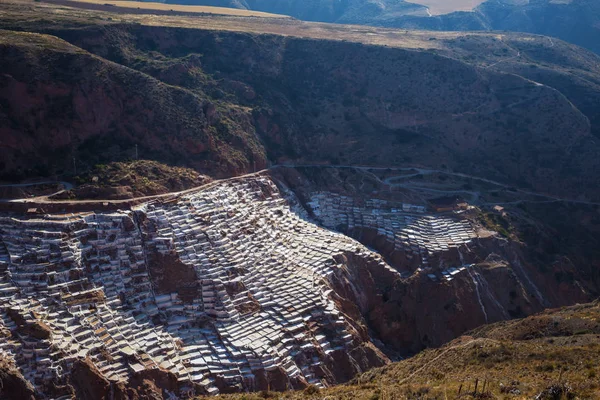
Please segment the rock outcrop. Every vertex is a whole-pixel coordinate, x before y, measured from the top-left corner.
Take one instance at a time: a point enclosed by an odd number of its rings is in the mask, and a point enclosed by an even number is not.
[[[34,400],[40,398],[36,395],[34,387],[27,381],[15,366],[13,361],[11,361],[8,357],[2,356],[0,359],[0,380],[2,384],[0,388],[0,398],[8,400]]]

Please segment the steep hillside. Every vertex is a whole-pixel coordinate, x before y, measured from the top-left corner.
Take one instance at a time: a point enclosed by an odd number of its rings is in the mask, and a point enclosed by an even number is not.
[[[482,181],[429,170],[358,168],[338,168],[328,167],[278,168],[272,171],[276,181],[293,191],[313,219],[323,226],[344,233],[379,253],[405,279],[392,279],[381,269],[351,257],[348,261],[350,282],[361,282],[354,296],[373,334],[390,348],[406,356],[428,346],[439,346],[476,326],[504,319],[522,317],[549,307],[588,301],[596,297],[600,283],[597,260],[598,210],[594,206],[562,204],[529,197]],[[442,194],[460,196],[463,202],[481,204],[480,208],[464,205],[459,212],[425,216],[406,204],[436,204]],[[457,221],[468,222],[473,228],[465,230]],[[490,204],[506,204],[500,211],[494,209]]]
[[[600,54],[600,3],[593,0],[554,1],[550,0],[537,0],[529,1],[524,5],[515,4],[507,0],[489,0],[480,6],[478,10],[485,18],[489,28],[495,30],[504,30],[534,33],[556,37],[566,41],[589,49]]]
[[[435,198],[407,182],[386,193],[380,179],[405,180],[400,169],[279,168],[215,182],[187,192],[144,201],[131,208],[114,211],[97,211],[110,203],[81,203],[89,208],[73,213],[71,202],[57,203],[63,213],[0,213],[0,330],[5,338],[1,349],[41,396],[91,398],[169,398],[169,392],[181,397],[192,395],[327,387],[351,380],[355,375],[389,363],[391,357],[410,356],[426,347],[439,346],[482,324],[528,315],[548,307],[590,301],[598,292],[598,285],[576,257],[570,261],[572,245],[538,260],[536,240],[521,241],[522,231],[513,212],[482,218],[480,209],[466,204],[459,213],[434,209]],[[440,175],[434,172],[417,180],[436,180]],[[346,190],[361,184],[366,191]]]
[[[35,388],[25,379],[12,360],[3,353],[0,357],[0,378],[2,385],[0,388],[0,398],[8,400],[30,400],[35,399]],[[1,332],[2,340],[6,340],[7,331]]]
[[[0,80],[2,104],[0,134],[3,151],[0,157],[3,179],[13,179],[35,176],[50,176],[71,173],[94,164],[134,157],[137,144],[142,157],[191,166],[210,173],[215,176],[230,175],[251,170],[253,165],[264,166],[266,162],[263,149],[254,133],[249,112],[238,107],[223,107],[219,119],[215,118],[218,105],[196,93],[166,84],[137,71],[102,59],[52,36],[0,31],[0,56],[3,60]]]
[[[490,30],[534,33],[554,37],[586,48],[596,53],[600,53],[600,3],[594,0],[574,0],[564,1],[542,0],[515,1],[509,0],[487,0],[477,7],[474,12],[458,12],[426,18],[407,16],[401,16],[393,20],[389,20],[383,26],[403,28],[464,31],[472,30]]]
[[[185,164],[215,177],[263,168],[267,158],[274,162],[392,165],[416,163],[486,176],[565,197],[600,198],[596,185],[600,162],[594,155],[598,146],[591,132],[597,133],[597,115],[589,96],[580,94],[577,84],[597,96],[597,86],[586,84],[579,76],[598,79],[598,64],[577,65],[577,53],[558,53],[573,72],[562,81],[566,94],[518,75],[498,72],[487,67],[504,59],[493,54],[484,62],[470,62],[491,46],[502,46],[494,35],[480,35],[475,47],[459,49],[464,39],[455,36],[458,45],[444,36],[427,51],[279,36],[113,23],[91,25],[79,20],[72,28],[59,27],[50,22],[12,19],[9,14],[3,26],[53,34],[96,56],[95,61],[110,60],[127,68],[108,63],[110,73],[127,73],[177,96],[193,99],[170,102],[162,96],[158,105],[154,96],[149,98],[148,108],[127,110],[127,116],[136,122],[123,120],[107,131],[118,133],[119,150],[86,127],[82,132],[77,117],[71,125],[61,127],[63,138],[72,132],[74,144],[67,139],[53,143],[61,145],[63,171],[68,171],[67,160],[98,162],[98,154],[108,159],[132,155],[134,144],[139,144],[142,157]],[[140,112],[167,118],[178,123],[156,122],[142,141]],[[168,143],[177,151],[164,151],[161,129],[176,129],[177,143]],[[26,124],[28,130],[43,137],[56,122],[45,121],[38,131]],[[23,116],[19,104],[9,107],[16,127]],[[141,96],[135,92],[140,85],[118,85],[129,96]],[[538,37],[528,37],[532,51],[547,44]],[[30,157],[6,161],[8,166],[32,162]],[[206,115],[195,114],[182,122],[179,117],[192,112],[192,105]],[[205,135],[189,141],[190,126],[197,123],[194,135]],[[548,63],[544,57],[529,60],[537,66]],[[458,47],[463,60],[450,57]],[[14,76],[25,80],[23,72],[15,71]],[[91,57],[86,52],[71,57]],[[32,71],[40,58],[33,58]],[[206,158],[215,157],[219,153],[217,163]],[[42,114],[51,119],[56,114]],[[108,119],[102,125],[111,127]],[[55,161],[47,158],[46,165]],[[12,62],[5,67],[15,68]]]
[[[311,0],[307,1],[281,0],[272,1],[268,0],[170,0],[166,3],[177,4],[197,4],[263,11],[291,16],[302,20],[313,21],[343,23],[365,23],[392,18],[397,15],[414,15],[427,16],[426,7],[411,2],[388,0],[344,0],[340,1],[326,0]]]
[[[10,0],[0,14],[0,143],[3,180],[48,176],[39,194],[73,181],[78,187],[53,195],[0,201],[0,321],[2,373],[24,396],[152,399],[237,392],[303,389],[302,395],[349,398],[470,396],[560,394],[596,395],[595,367],[570,364],[597,359],[597,304],[500,325],[480,326],[530,315],[548,308],[592,301],[600,292],[600,202],[599,57],[556,39],[527,34],[410,32],[301,22],[288,19],[107,13],[21,0]],[[353,386],[324,389],[432,346],[427,352],[357,378]],[[559,358],[577,375],[564,380]],[[5,190],[31,195],[17,184]]]
[[[600,311],[598,302],[557,310],[552,310],[521,320],[490,325],[474,331],[459,339],[439,349],[427,351],[412,358],[381,370],[376,370],[356,379],[362,383],[370,382],[386,386],[395,382],[425,384],[440,393],[445,389],[454,395],[462,384],[464,392],[472,391],[476,378],[480,381],[480,391],[485,379],[488,383],[488,390],[497,395],[504,393],[531,396],[539,395],[541,399],[560,398],[551,396],[552,391],[564,390],[564,398],[594,398],[598,396],[597,377],[598,342]]]
[[[598,74],[600,59],[597,55],[565,42],[547,37],[536,36],[532,37],[522,36],[514,34],[497,36],[499,40],[491,40],[473,34],[450,40],[449,47],[443,54],[460,59],[471,64],[522,76],[535,82],[543,84],[558,90],[563,94],[581,111],[587,116],[591,124],[591,129],[594,136],[600,137],[600,111],[596,105],[600,100],[600,81]],[[485,55],[474,50],[485,46],[487,50]]]
[[[397,275],[379,256],[352,239],[308,222],[265,173],[253,175],[217,182],[186,194],[147,202],[127,211],[32,215],[0,214],[0,331],[3,336],[1,350],[43,397],[74,396],[85,399],[127,398],[131,399],[187,397],[191,395],[300,388],[346,382],[356,374],[390,361],[372,342],[366,320],[348,296],[353,282],[346,281],[346,258],[370,264],[388,274]]]

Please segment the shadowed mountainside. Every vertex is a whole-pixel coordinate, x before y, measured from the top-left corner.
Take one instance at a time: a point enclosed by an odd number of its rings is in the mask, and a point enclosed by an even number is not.
[[[371,25],[413,29],[427,29],[445,31],[474,31],[478,30],[489,31],[503,31],[524,32],[552,36],[583,47],[600,54],[600,3],[594,0],[578,0],[564,1],[542,0],[515,1],[511,0],[487,0],[480,5],[472,12],[456,12],[448,14],[429,17],[406,15],[392,16],[383,11],[383,16],[377,20],[363,22]],[[358,20],[351,23],[364,23]]]
[[[4,60],[0,79],[2,110],[0,133],[3,149],[1,160],[2,171],[5,178],[45,176],[97,163],[134,156],[136,143],[143,147],[146,157],[168,162],[183,162],[198,169],[210,171],[214,176],[235,174],[248,170],[253,161],[260,166],[265,166],[264,152],[254,135],[248,111],[230,109],[217,120],[213,117],[217,110],[214,104],[194,93],[159,81],[147,75],[100,58],[52,36],[2,31],[0,35],[0,56]],[[236,122],[226,125],[229,112]]]
[[[4,158],[5,175],[26,176],[43,172],[68,173],[74,156],[77,163],[93,164],[130,158],[137,143],[144,158],[190,166],[210,176],[229,176],[265,167],[267,159],[278,162],[394,165],[414,163],[472,173],[567,197],[597,198],[597,145],[593,133],[597,134],[598,110],[592,105],[598,94],[598,57],[558,41],[549,51],[546,37],[510,35],[456,35],[432,41],[432,49],[419,50],[280,36],[128,24],[89,24],[80,20],[59,26],[49,21],[15,19],[9,15],[0,26],[56,35],[73,45],[45,36],[35,36],[48,45],[28,45],[23,34],[5,32],[3,78],[7,94],[26,87],[27,97],[6,96],[5,119],[11,121],[4,145],[17,149]],[[67,84],[64,71],[68,68],[76,72]],[[18,128],[27,132],[26,141],[16,135]],[[40,161],[31,166],[32,154]],[[50,112],[60,106],[64,113]],[[102,108],[90,106],[102,102]]]

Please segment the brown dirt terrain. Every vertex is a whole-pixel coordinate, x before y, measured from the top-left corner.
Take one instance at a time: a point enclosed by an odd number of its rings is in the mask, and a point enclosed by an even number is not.
[[[31,400],[36,399],[35,391],[33,387],[23,376],[18,370],[12,361],[2,356],[0,359],[0,381],[2,384],[0,387],[0,398],[8,400]]]
[[[148,261],[149,269],[157,293],[163,294],[178,293],[183,302],[190,303],[199,296],[199,289],[198,280],[194,268],[181,262],[178,258],[176,253],[168,254],[162,254],[157,252],[152,254]]]
[[[597,121],[594,100],[600,92],[595,83],[599,74],[597,58],[558,41],[549,51],[546,38],[525,35],[410,32],[257,19],[131,15],[80,10],[21,1],[7,4],[0,16],[0,27],[40,33],[0,32],[0,56],[9,61],[0,65],[0,108],[2,147],[13,150],[0,153],[3,170],[13,178],[68,171],[74,158],[79,169],[131,157],[136,145],[145,157],[170,165],[185,165],[213,177],[231,176],[263,168],[271,161],[295,163],[426,166],[475,174],[536,191],[582,199],[598,199]],[[364,339],[369,333],[409,352],[437,346],[486,321],[506,317],[488,300],[489,317],[478,309],[475,284],[465,276],[437,286],[422,276],[406,281],[394,278],[379,266],[349,254],[335,260],[344,266],[335,280],[338,307],[353,320],[354,337]],[[591,274],[592,267],[580,268],[591,252],[573,262],[559,258],[564,250],[546,251],[562,245],[533,227],[528,240],[518,243],[520,230],[504,227],[501,219],[489,217],[483,221],[495,229],[506,229],[509,245],[497,237],[481,241],[470,256],[477,272],[494,284],[490,298],[498,298],[512,317],[539,311],[543,305],[506,263],[484,259],[492,252],[508,259],[536,260],[524,266],[542,286],[552,305],[566,304],[591,295],[577,285],[581,274]],[[469,338],[441,350],[431,350],[429,362],[407,368],[383,384],[412,397],[412,389],[397,383],[425,370],[423,391],[439,398],[445,388],[455,393],[483,368],[484,361],[471,362],[478,349]],[[185,285],[194,272],[173,255],[157,256],[150,260],[153,282],[160,292],[196,296],[198,288]],[[152,169],[132,173],[128,163],[103,181],[110,189],[96,196],[127,197],[156,190],[170,190],[169,183],[142,180]],[[335,353],[335,365],[325,365],[321,373],[333,381],[345,380],[371,360],[386,360],[367,344],[351,354]],[[522,354],[533,354],[543,372],[553,349],[543,344],[540,356],[523,341],[507,352],[487,337],[476,340],[486,353],[523,365]],[[79,390],[91,397],[96,389],[85,387],[87,381],[106,391],[106,379],[80,365]],[[331,389],[336,396],[387,396],[376,383],[368,382],[360,393],[354,388]],[[286,389],[279,370],[269,372],[256,384],[259,389]],[[472,352],[458,354],[439,375],[428,367],[464,348]],[[546,388],[533,382],[517,389],[532,395]],[[511,364],[504,365],[499,373],[487,379],[498,385]],[[594,393],[594,387],[578,380],[580,393]],[[143,391],[156,392],[156,384],[142,381]],[[597,209],[582,214],[593,225]],[[532,75],[522,71],[540,68],[553,71]],[[586,349],[572,355],[597,356]],[[567,250],[585,247],[575,240]],[[247,313],[257,311],[249,297]],[[464,366],[462,373],[451,370],[453,364]],[[371,231],[372,243],[385,247]],[[306,383],[297,381],[290,385],[301,389]],[[504,64],[518,72],[504,73]],[[94,183],[92,174],[83,180]],[[430,381],[440,385],[427,389]],[[360,281],[359,291],[351,286]]]
[[[38,166],[26,166],[23,161],[15,158],[19,151],[2,152],[7,157],[2,160],[6,177],[13,178],[34,173],[42,176],[56,172],[61,173],[60,165],[66,168],[65,145],[72,140],[70,129],[76,129],[79,155],[86,163],[78,167],[94,165],[109,158],[133,154],[136,142],[142,144],[140,151],[157,158],[179,162],[194,157],[197,169],[202,169],[201,163],[211,170],[225,172],[230,166],[239,172],[245,170],[242,159],[246,157],[246,151],[233,150],[237,147],[256,146],[254,134],[233,125],[219,126],[220,138],[212,137],[210,124],[205,113],[214,113],[214,105],[191,93],[161,83],[147,76],[102,60],[55,38],[24,34],[3,33],[0,48],[4,58],[13,57],[37,61],[26,64],[33,69],[9,72],[3,79],[5,102],[20,98],[21,103],[10,109],[17,114],[30,113],[38,116],[31,119],[21,128],[30,133],[23,137],[16,136],[15,124],[2,127],[3,146],[15,150],[19,148],[33,156]],[[46,119],[44,108],[49,105],[34,99],[39,95],[53,98],[54,108],[65,101],[69,104],[62,120],[39,125],[39,118]],[[95,74],[108,74],[112,79],[97,80]],[[135,87],[138,94],[128,93],[128,101],[123,101],[124,94]],[[151,126],[154,133],[164,132],[158,136],[145,136]],[[47,63],[61,67],[48,71],[43,65]],[[253,164],[264,167],[264,160],[254,159]],[[227,132],[234,132],[239,138],[234,142]],[[219,162],[216,158],[220,153],[223,157]],[[222,150],[214,153],[215,145]],[[174,136],[166,132],[180,132]],[[67,157],[72,165],[74,157]],[[78,82],[74,87],[70,87],[72,82]],[[69,70],[68,78],[63,72]],[[22,92],[28,86],[28,91]]]
[[[97,165],[85,174],[78,175],[74,179],[78,185],[75,189],[50,197],[56,200],[95,199],[114,200],[156,195],[172,192],[178,192],[203,185],[211,181],[209,177],[200,174],[196,171],[188,168],[169,166],[158,162],[145,160],[126,162],[114,162],[104,165]]]
[[[46,339],[50,337],[51,333],[50,329],[42,322],[34,320],[27,320],[19,311],[11,309],[7,309],[6,314],[17,324],[16,332],[22,335],[29,336],[32,338],[39,340]]]
[[[33,184],[30,186],[19,187],[11,186],[0,186],[0,199],[21,199],[23,198],[50,195],[64,189],[64,186],[60,184],[41,184],[37,185]]]
[[[87,304],[92,304],[99,303],[105,301],[105,296],[103,291],[100,289],[85,293],[72,296],[72,295],[62,299],[70,306],[74,305]]]
[[[144,400],[168,398],[168,392],[178,395],[180,394],[180,386],[175,375],[159,368],[134,373],[127,382],[114,383],[106,379],[89,359],[84,359],[75,361],[70,376],[70,383],[73,388],[77,399],[92,400]]]

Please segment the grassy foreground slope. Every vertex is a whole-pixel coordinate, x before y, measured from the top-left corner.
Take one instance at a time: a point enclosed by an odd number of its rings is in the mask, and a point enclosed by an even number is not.
[[[262,398],[315,399],[493,399],[594,399],[600,396],[599,376],[600,372],[600,303],[595,302],[545,312],[523,319],[502,322],[481,327],[437,349],[426,350],[410,358],[366,373],[358,377],[350,384],[319,391],[310,388],[302,392],[223,396],[224,399],[258,399]]]

